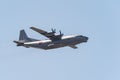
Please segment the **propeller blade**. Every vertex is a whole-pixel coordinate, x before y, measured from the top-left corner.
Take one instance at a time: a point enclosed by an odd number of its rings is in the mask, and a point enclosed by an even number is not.
[[[55,34],[56,33],[56,29],[54,29]]]
[[[54,33],[56,33],[56,29],[51,28],[53,29],[50,30]]]
[[[62,32],[60,31],[62,30],[59,31],[61,36],[63,36]]]
[[[61,30],[59,31],[60,33],[61,36]]]
[[[52,33],[53,32],[53,28],[51,28]]]

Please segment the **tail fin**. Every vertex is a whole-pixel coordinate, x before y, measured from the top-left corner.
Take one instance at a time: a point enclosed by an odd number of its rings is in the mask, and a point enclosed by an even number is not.
[[[21,30],[20,33],[19,37],[19,41],[27,42],[28,41],[28,37],[25,31],[23,30]]]
[[[23,42],[36,41],[38,40],[30,38],[29,38],[26,33],[25,30],[20,30],[19,41]]]

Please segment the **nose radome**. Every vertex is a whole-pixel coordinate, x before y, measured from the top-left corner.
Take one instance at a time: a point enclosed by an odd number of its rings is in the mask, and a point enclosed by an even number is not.
[[[86,40],[90,39],[87,37],[86,37],[85,36]]]
[[[87,42],[88,41],[88,37],[84,36],[84,41]]]

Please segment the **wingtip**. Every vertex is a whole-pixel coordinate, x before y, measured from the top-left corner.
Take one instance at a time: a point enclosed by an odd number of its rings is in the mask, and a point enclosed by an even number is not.
[[[31,25],[30,29],[36,29],[36,27],[32,26]]]
[[[29,28],[32,29],[34,27],[32,26]]]

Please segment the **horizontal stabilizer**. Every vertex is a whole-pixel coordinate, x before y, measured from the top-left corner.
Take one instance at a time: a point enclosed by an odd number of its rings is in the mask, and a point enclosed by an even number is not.
[[[23,46],[24,44],[24,42],[18,41],[12,41],[18,45],[16,46]]]
[[[13,42],[18,44],[19,43],[24,43],[20,41],[13,41]]]

